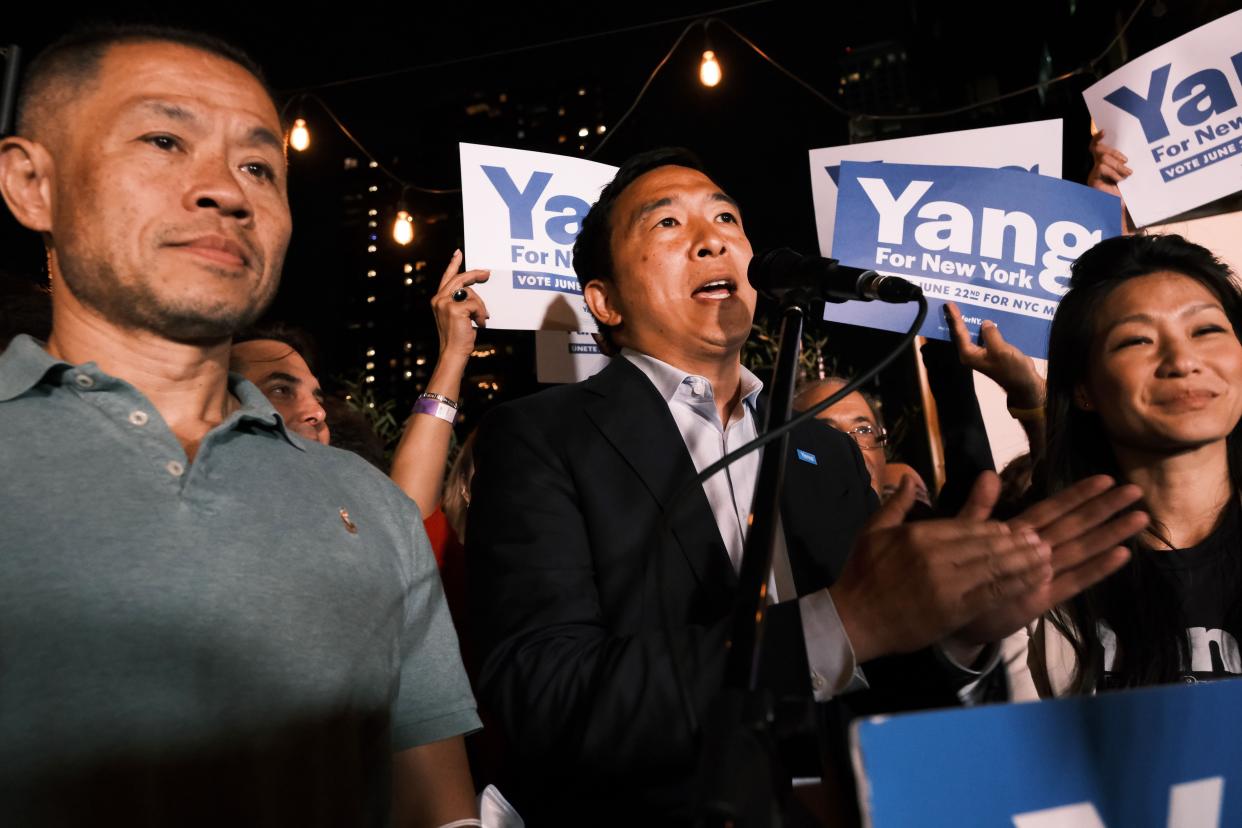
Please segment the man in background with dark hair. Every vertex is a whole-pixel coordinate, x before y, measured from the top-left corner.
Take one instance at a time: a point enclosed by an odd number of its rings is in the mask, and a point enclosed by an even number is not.
[[[309,340],[298,332],[283,325],[273,325],[245,330],[235,338],[230,355],[230,370],[240,374],[259,388],[284,420],[286,427],[309,440],[326,445],[331,445],[323,390],[309,363],[311,351]]]
[[[380,473],[355,456],[292,436],[267,400],[251,385],[228,377],[230,337],[258,317],[275,292],[291,228],[282,130],[275,106],[252,62],[228,46],[191,32],[131,28],[85,31],[53,45],[32,63],[20,102],[18,135],[0,140],[0,192],[19,223],[42,235],[48,252],[54,322],[46,344],[19,335],[0,357],[0,754],[0,813],[9,825],[440,825],[477,814],[461,736],[479,725],[430,550],[414,505]]]
[[[504,727],[510,748],[508,789],[536,825],[656,825],[687,818],[692,800],[697,738],[688,720],[703,724],[722,683],[732,608],[758,471],[759,453],[749,454],[677,501],[674,495],[700,471],[759,432],[753,407],[763,383],[739,363],[757,298],[746,276],[752,251],[737,206],[684,150],[660,150],[627,160],[586,217],[575,247],[575,265],[588,307],[621,354],[586,382],[546,391],[496,408],[480,427],[467,537],[468,582],[481,662],[477,690]],[[880,510],[858,449],[846,434],[809,424],[791,434],[781,513],[782,522],[769,593],[778,603],[767,613],[761,684],[795,709],[848,694],[833,712],[949,704],[997,663],[993,642],[1039,613],[1048,595],[1113,571],[1122,561],[1101,553],[1135,530],[1136,518],[1107,519],[1139,496],[1135,488],[1112,490],[1099,479],[1010,526],[987,520],[998,489],[995,475],[982,477],[959,519],[901,525],[915,495],[908,483]],[[1081,566],[1073,579],[1059,571],[1067,561]],[[672,533],[658,531],[667,515]]]

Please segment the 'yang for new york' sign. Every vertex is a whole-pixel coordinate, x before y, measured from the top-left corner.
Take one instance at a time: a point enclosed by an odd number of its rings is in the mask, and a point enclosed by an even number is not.
[[[489,309],[489,327],[505,329],[578,331],[595,329],[595,323],[585,306],[573,264],[573,247],[582,221],[602,189],[615,175],[616,168],[583,159],[530,151],[463,143],[460,147],[466,261],[469,267],[491,269],[491,279],[474,287]]]
[[[920,334],[945,340],[949,338],[942,307],[947,300],[957,302],[972,334],[977,334],[983,319],[994,321],[1008,340],[1033,357],[1046,358],[1048,329],[1060,297],[1068,291],[1070,267],[1075,259],[1102,239],[1121,233],[1120,214],[1116,197],[1076,184],[1026,172],[968,167],[843,162],[840,173],[834,253],[843,264],[900,275],[920,285],[931,307]],[[877,302],[850,302],[826,307],[826,319],[894,331],[906,331],[916,315],[914,305],[887,305]]]
[[[1134,222],[1141,227],[1180,213],[1242,189],[1242,11],[1237,11],[1199,28],[1125,65],[1083,93],[1096,125],[1106,133],[1105,140],[1125,154],[1134,173],[1119,185]]]

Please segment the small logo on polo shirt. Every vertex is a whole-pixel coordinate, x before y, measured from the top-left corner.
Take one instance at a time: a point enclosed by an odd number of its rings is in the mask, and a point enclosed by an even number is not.
[[[351,520],[349,512],[344,508],[339,508],[339,514],[348,532],[352,534],[357,534],[357,525]]]
[[[797,449],[796,454],[799,460],[813,465],[817,465],[817,459],[814,454],[801,449]]]

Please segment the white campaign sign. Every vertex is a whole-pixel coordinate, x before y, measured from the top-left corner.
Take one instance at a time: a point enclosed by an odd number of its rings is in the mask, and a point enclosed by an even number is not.
[[[1085,90],[1084,98],[1097,127],[1105,132],[1105,141],[1126,155],[1133,174],[1119,184],[1122,194],[1135,223],[1142,227],[1242,190],[1242,48],[1242,11],[1235,11],[1143,55]]]
[[[583,159],[529,151],[462,143],[460,149],[467,268],[487,268],[493,272],[488,282],[474,287],[489,309],[488,327],[503,329],[580,331],[594,329],[595,324],[585,307],[572,263],[572,248],[582,220],[602,189],[613,177],[617,168]]]
[[[1061,177],[1062,123],[1060,119],[1049,120],[817,149],[809,152],[813,200],[821,256],[832,256],[833,233],[836,221],[837,187],[837,172],[842,161],[930,164],[1000,168],[1013,167],[1057,178]]]
[[[590,332],[570,332],[546,330],[535,332],[536,356],[536,376],[539,383],[572,383],[582,381],[597,373],[607,365],[610,359],[602,353]]]
[[[831,257],[838,195],[837,175],[842,161],[881,161],[891,163],[934,164],[1001,168],[1013,167],[1057,178],[1062,176],[1062,120],[1053,119],[1041,121],[810,150],[811,181],[820,253]],[[1019,423],[1008,415],[1006,395],[996,383],[976,372],[975,385],[997,469],[1002,468],[1011,460],[1027,451],[1027,439]],[[1044,361],[1036,360],[1042,374]]]

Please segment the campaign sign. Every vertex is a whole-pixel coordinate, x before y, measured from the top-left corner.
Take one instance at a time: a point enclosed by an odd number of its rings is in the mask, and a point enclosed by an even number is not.
[[[543,383],[572,383],[584,380],[605,368],[611,359],[603,353],[590,332],[568,332],[552,330],[544,330],[535,332],[537,382]]]
[[[1008,340],[1032,357],[1046,358],[1048,329],[1060,297],[1067,292],[1070,264],[1103,238],[1122,233],[1118,198],[1078,184],[1024,172],[967,167],[843,162],[841,169],[834,254],[844,264],[899,275],[919,284],[928,300],[929,313],[919,333],[929,338],[950,339],[942,307],[947,300],[958,303],[973,337],[985,318],[994,321]],[[868,302],[828,304],[825,319],[893,331],[906,332],[916,316],[916,306]]]
[[[809,152],[812,191],[821,256],[833,256],[833,236],[837,206],[840,165],[845,161],[860,161],[917,164],[938,164],[1016,169],[1059,178],[1062,164],[1062,123],[1060,119],[1047,120],[815,149]]]
[[[1178,685],[1056,700],[869,718],[852,725],[853,756],[864,823],[872,828],[959,828],[963,826],[992,826],[1014,828],[1215,828],[1242,824],[1242,681],[1224,681],[1197,685]]]
[[[1085,90],[1083,94],[1096,125],[1106,133],[1105,141],[1125,154],[1133,173],[1119,185],[1134,222],[1141,227],[1242,190],[1242,40],[1242,11],[1236,11],[1147,53]]]
[[[613,177],[617,168],[587,160],[529,151],[460,143],[466,267],[491,269],[489,281],[474,288],[488,307],[490,327],[503,329],[580,331],[595,329],[595,323],[585,306],[572,262],[572,248],[583,219],[603,188]]]

